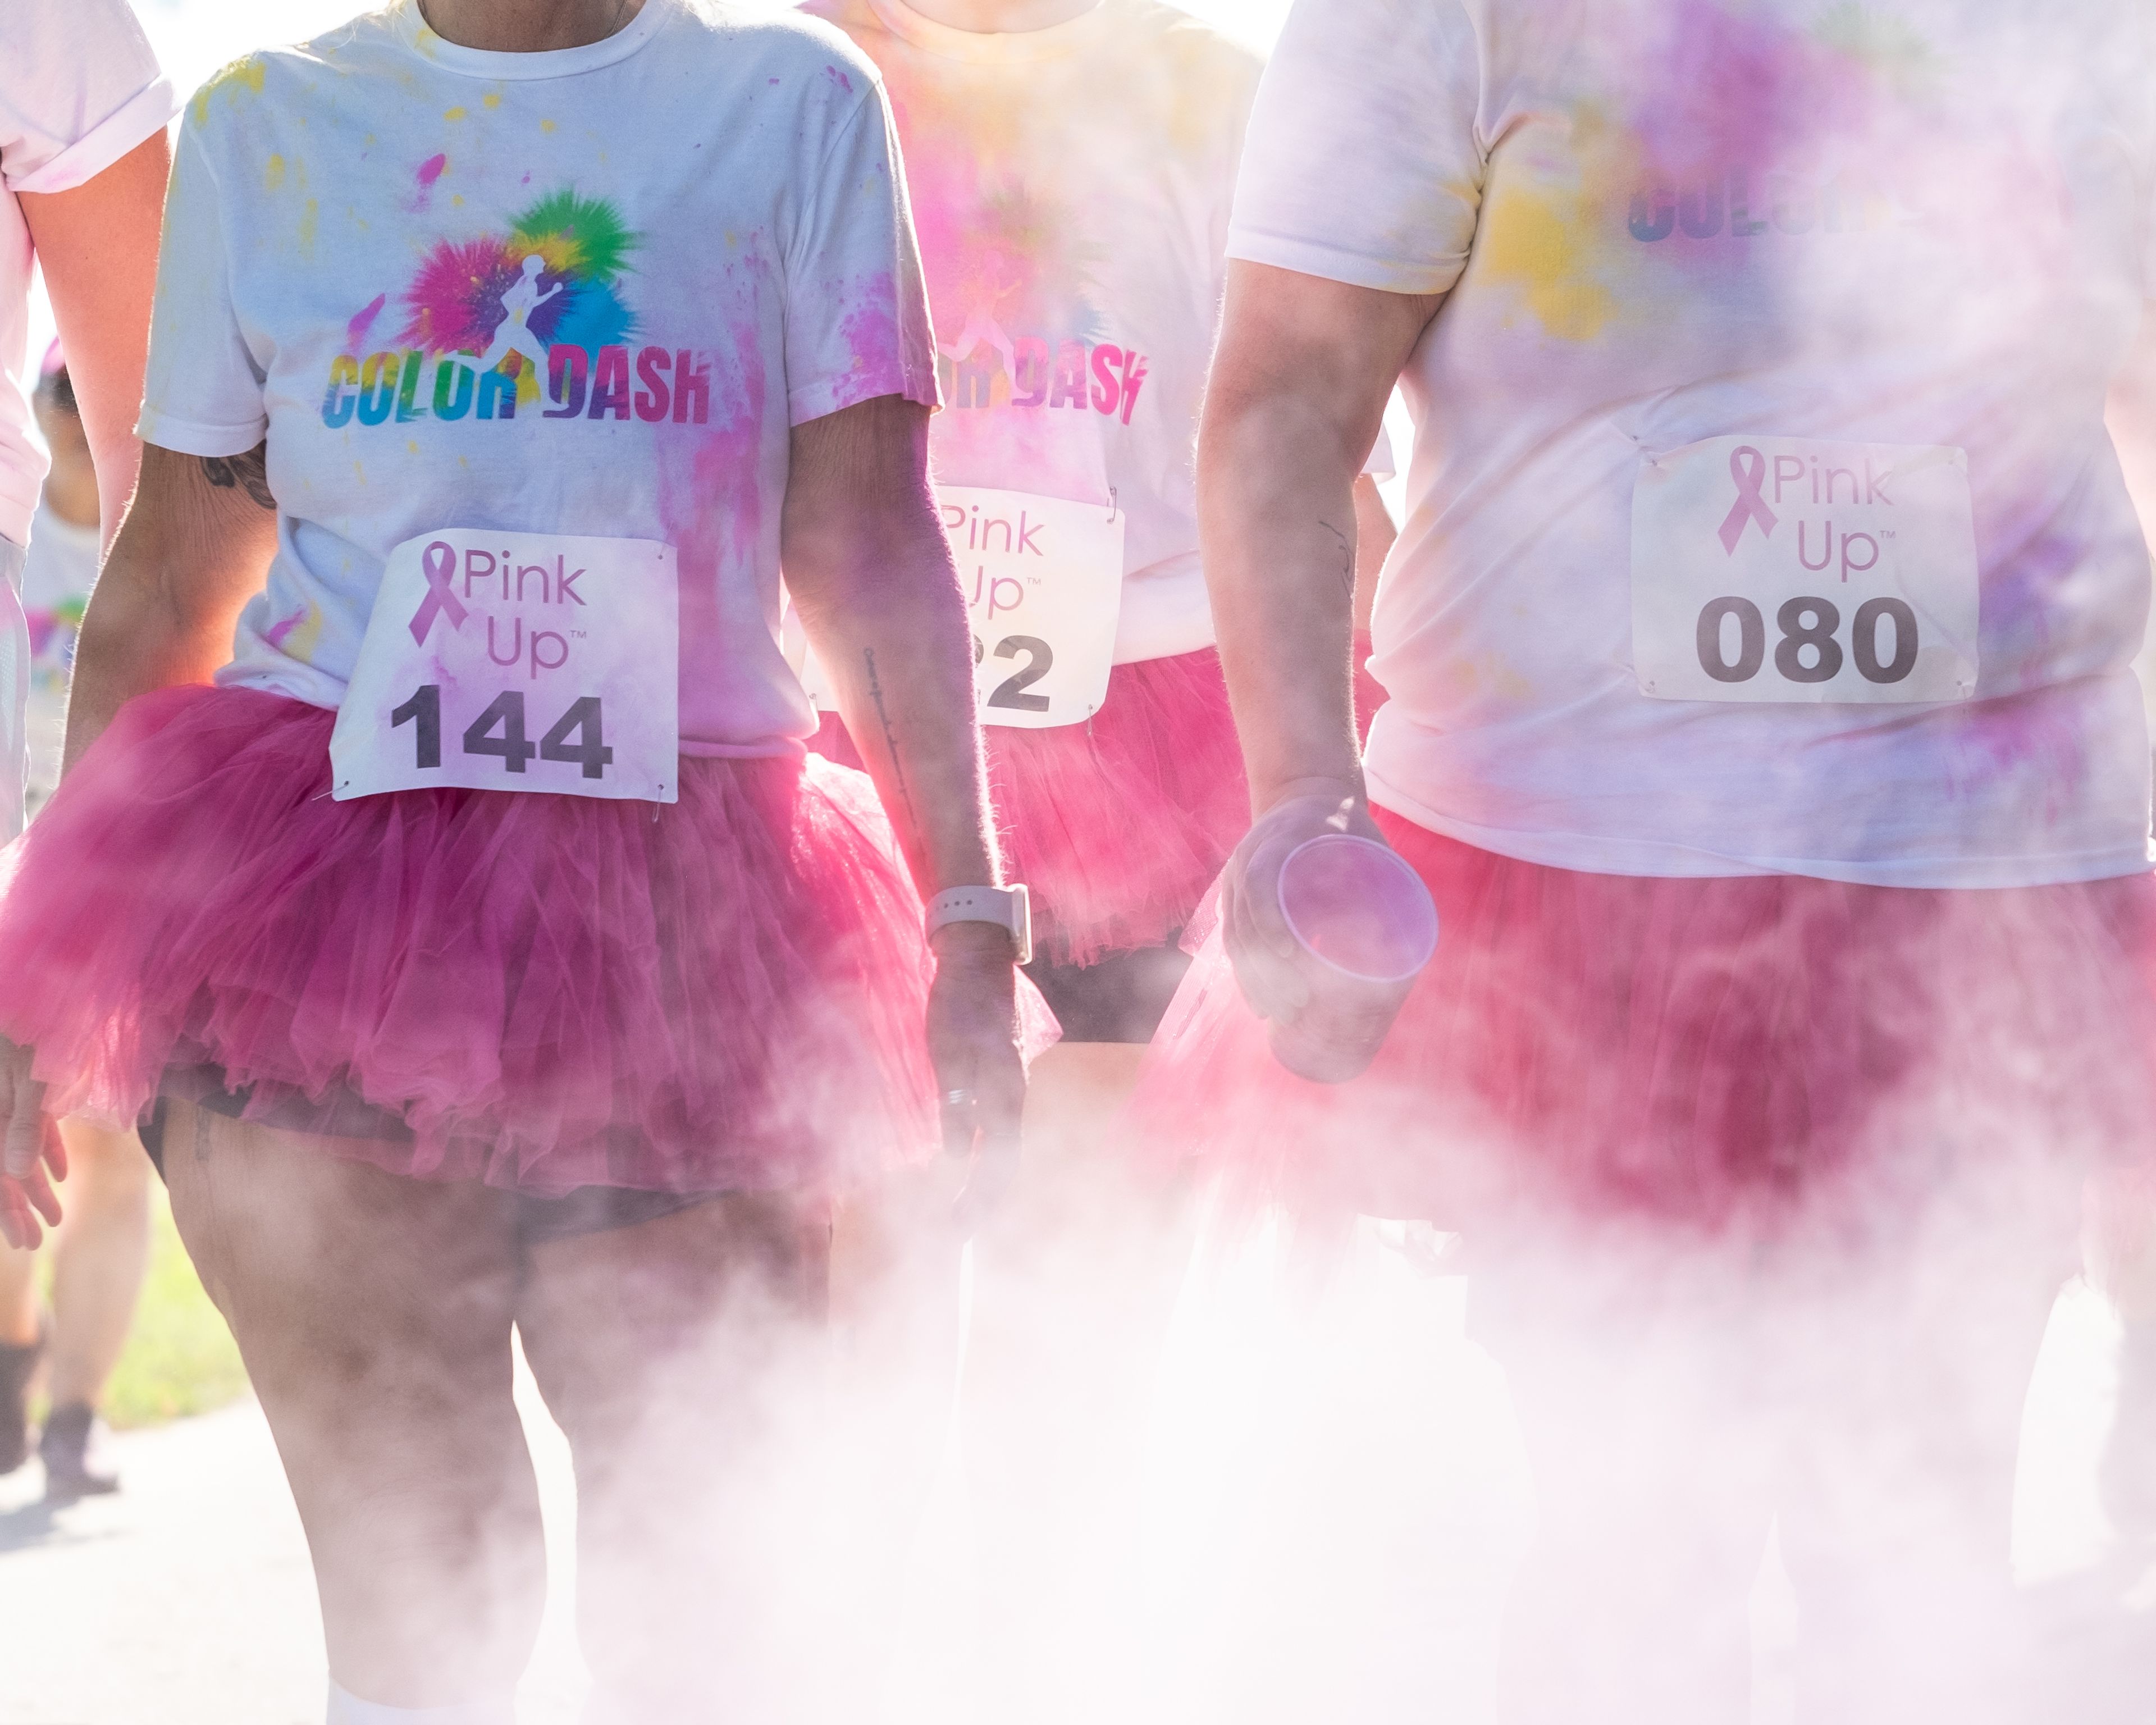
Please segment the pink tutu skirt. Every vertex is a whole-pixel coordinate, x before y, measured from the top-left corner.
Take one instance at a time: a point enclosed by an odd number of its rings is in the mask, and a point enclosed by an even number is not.
[[[1176,937],[1250,823],[1244,768],[1216,652],[1208,650],[1115,666],[1104,707],[1087,723],[1036,731],[993,726],[985,731],[991,789],[1009,878],[1026,881],[1034,896],[1036,952],[1055,965],[1087,965],[1111,952],[1159,946]],[[814,748],[850,766],[860,761],[835,716],[829,715]]]
[[[1440,945],[1369,1073],[1338,1088],[1306,1083],[1278,1066],[1212,932],[1161,1029],[1132,1107],[1150,1153],[1224,1172],[1245,1197],[1324,1210],[1429,1218],[1455,1228],[1534,1214],[1657,1219],[1720,1230],[1818,1214],[1839,1194],[1876,1217],[1887,1194],[1933,1190],[1943,1173],[2036,1154],[2049,1166],[2148,1161],[2156,1130],[2156,879],[2012,890],[1948,891],[1863,887],[1802,878],[1661,879],[1583,874],[1512,860],[1442,838],[1380,810],[1379,824],[1432,890],[1443,923]]]
[[[336,802],[329,797],[331,713],[262,691],[178,687],[131,701],[6,858],[0,883],[0,1032],[33,1046],[56,1111],[131,1121],[173,1068],[213,1067],[255,1102],[354,1095],[410,1129],[403,1141],[324,1140],[399,1175],[483,1181],[541,1195],[596,1184],[680,1194],[846,1183],[934,1152],[937,1124],[922,1024],[931,971],[917,896],[867,780],[815,759],[685,760],[676,805],[449,789]]]

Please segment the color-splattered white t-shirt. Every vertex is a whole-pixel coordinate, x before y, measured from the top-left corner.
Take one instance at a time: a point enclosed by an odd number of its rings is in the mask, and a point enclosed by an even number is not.
[[[1219,317],[1227,229],[1242,138],[1261,64],[1254,52],[1158,0],[1111,0],[1073,20],[1038,31],[986,34],[945,27],[896,0],[810,0],[806,9],[841,25],[883,70],[900,128],[934,315],[945,408],[931,431],[938,481],[1116,506],[1127,517],[1117,661],[1151,659],[1209,646],[1214,636],[1198,549],[1194,492],[1194,430]]]
[[[936,402],[931,333],[888,111],[875,70],[835,30],[812,23],[649,0],[632,23],[594,45],[534,54],[474,51],[435,37],[408,0],[300,47],[242,60],[193,98],[177,149],[141,434],[156,445],[212,458],[266,445],[280,537],[265,592],[247,606],[223,681],[338,706],[391,548],[450,526],[664,541],[675,547],[680,586],[681,748],[685,754],[791,753],[815,722],[778,645],[779,531],[791,426],[883,394]]]
[[[1869,883],[1978,886],[2107,878],[2148,865],[2148,743],[2131,665],[2148,607],[2149,560],[2102,416],[2150,290],[2156,76],[2141,9],[2116,0],[2063,8],[2041,0],[1301,0],[1257,100],[1229,248],[1234,257],[1391,292],[1448,295],[1404,380],[1418,425],[1405,527],[1376,602],[1373,670],[1391,693],[1368,748],[1373,796],[1424,826],[1513,857],[1570,869],[1649,875],[1790,872]]]
[[[33,246],[16,195],[61,193],[83,186],[167,124],[177,105],[172,90],[126,0],[7,0],[0,7],[0,535],[22,545],[28,536],[48,460],[36,434],[24,375]]]
[[[28,794],[33,805],[48,796],[58,784],[63,751],[69,685],[80,629],[100,568],[99,527],[60,519],[48,502],[38,509],[23,572],[22,600],[29,633],[31,655],[28,717]]]

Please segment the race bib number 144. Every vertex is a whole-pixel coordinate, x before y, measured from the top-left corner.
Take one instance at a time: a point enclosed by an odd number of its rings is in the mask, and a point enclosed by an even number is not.
[[[1728,436],[1692,444],[1646,462],[1635,485],[1632,522],[1633,649],[1640,689],[1651,697],[1696,701],[1804,703],[1946,703],[1973,696],[1978,674],[1979,579],[1966,454],[1957,448],[1845,444],[1764,436]]]
[[[678,596],[674,548],[654,542],[454,528],[407,541],[393,550],[330,745],[336,799],[432,787],[455,787],[673,803],[679,794]]]

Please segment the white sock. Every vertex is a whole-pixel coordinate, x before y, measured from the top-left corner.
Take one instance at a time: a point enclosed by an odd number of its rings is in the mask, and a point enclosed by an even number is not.
[[[326,1725],[516,1725],[514,1698],[435,1707],[402,1708],[372,1702],[356,1697],[331,1681]]]

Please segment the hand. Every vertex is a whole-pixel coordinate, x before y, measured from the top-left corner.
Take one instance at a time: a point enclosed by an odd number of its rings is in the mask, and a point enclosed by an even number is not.
[[[1262,1019],[1291,1021],[1308,1002],[1311,989],[1299,963],[1300,945],[1280,910],[1279,880],[1286,860],[1301,844],[1327,834],[1348,833],[1383,844],[1384,838],[1370,817],[1358,787],[1339,780],[1304,780],[1293,784],[1259,817],[1231,857],[1223,875],[1223,942],[1246,1001]]]
[[[55,1123],[44,1110],[45,1086],[31,1077],[33,1051],[0,1038],[0,1237],[18,1250],[33,1250],[42,1240],[44,1226],[57,1226],[63,1214],[53,1183],[66,1178],[66,1153]]]
[[[946,1153],[969,1163],[969,1175],[957,1200],[960,1221],[970,1230],[1006,1195],[1015,1178],[1026,1081],[1019,1043],[1014,952],[1009,932],[986,923],[947,924],[932,937],[938,968],[928,1004],[927,1036],[939,1093]]]

